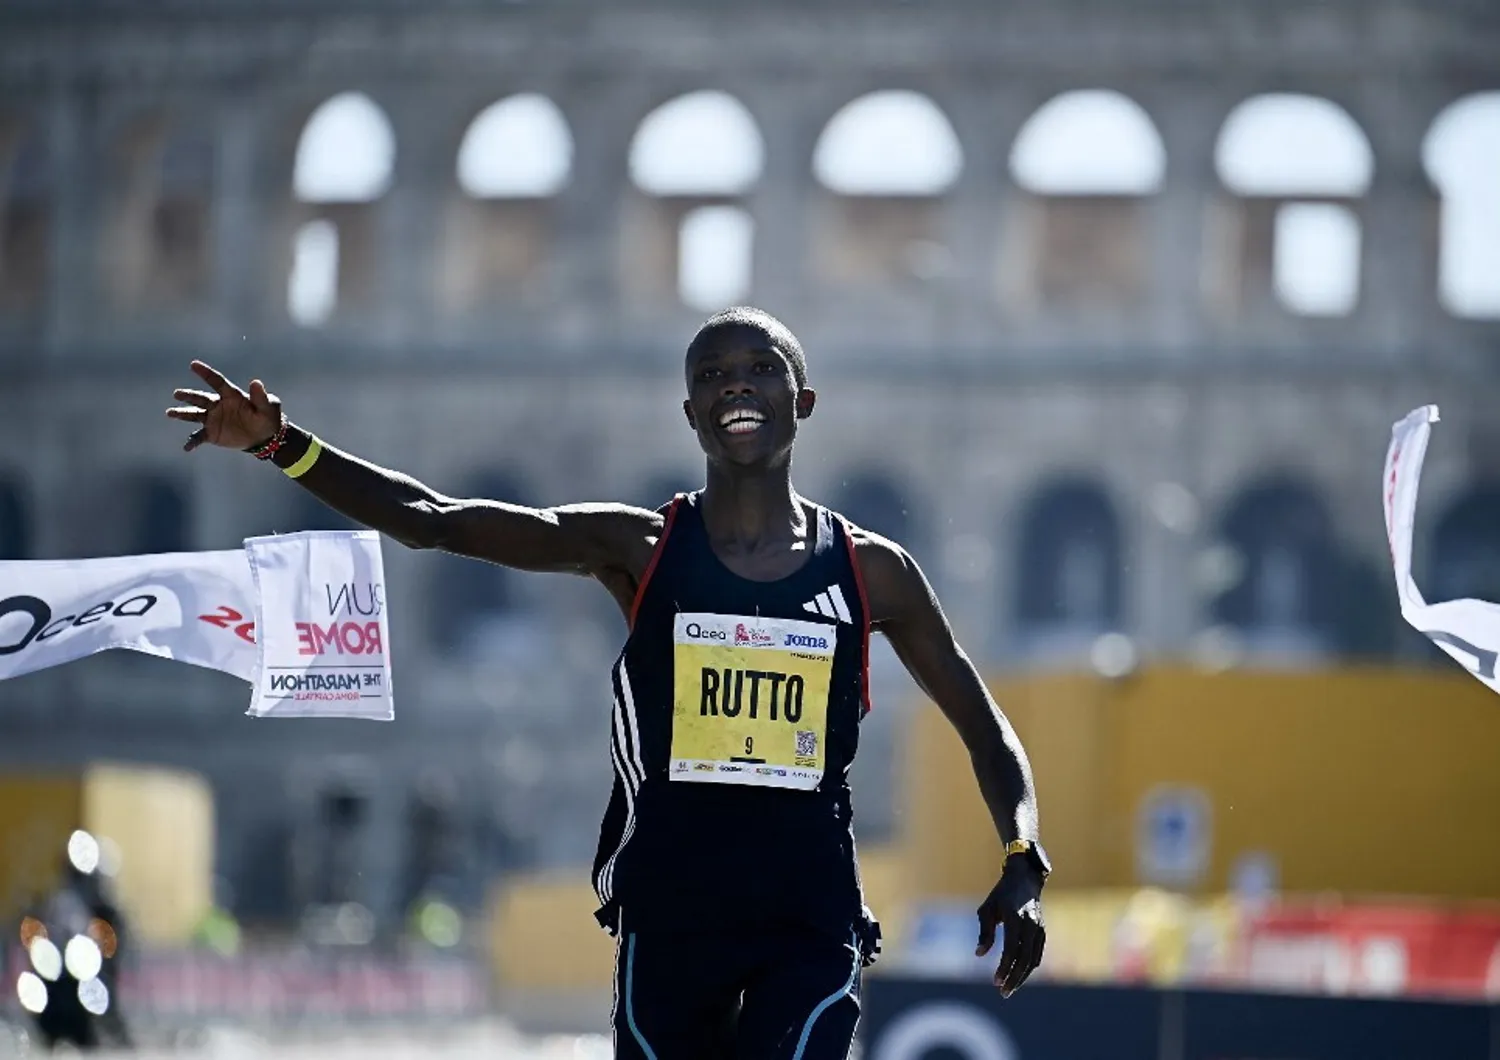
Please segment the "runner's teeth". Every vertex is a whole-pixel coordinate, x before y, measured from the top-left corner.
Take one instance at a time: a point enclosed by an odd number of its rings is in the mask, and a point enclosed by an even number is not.
[[[737,427],[741,430],[749,430],[765,421],[765,417],[757,411],[745,409],[726,412],[720,419],[720,425],[729,430]]]

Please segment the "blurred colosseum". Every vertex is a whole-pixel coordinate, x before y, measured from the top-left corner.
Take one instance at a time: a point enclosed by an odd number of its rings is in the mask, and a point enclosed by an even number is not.
[[[803,491],[910,545],[942,595],[965,644],[992,671],[1089,658],[1109,632],[1143,659],[1211,657],[1249,666],[1428,657],[1393,607],[1377,490],[1390,423],[1419,403],[1439,403],[1445,423],[1424,477],[1420,570],[1432,597],[1500,593],[1500,374],[1500,160],[1464,156],[1499,120],[1500,12],[1484,0],[1168,3],[804,0],[794,3],[425,0],[6,0],[0,7],[0,557],[47,558],[236,547],[246,535],[341,524],[277,474],[217,451],[186,456],[161,411],[197,356],[241,380],[261,376],[300,421],[334,443],[454,493],[541,503],[613,498],[654,506],[700,482],[701,458],[678,410],[683,346],[709,310],[747,300],[779,314],[803,339],[822,398],[797,461]],[[213,785],[219,871],[246,921],[282,919],[310,903],[357,901],[392,922],[435,872],[470,906],[496,872],[578,866],[590,857],[609,783],[607,669],[624,629],[604,594],[579,579],[520,575],[386,545],[399,723],[242,722],[246,690],[227,678],[118,654],[0,685],[0,765],[68,765],[102,758],[193,767]],[[895,724],[917,694],[884,654],[855,790],[863,835],[890,831]]]

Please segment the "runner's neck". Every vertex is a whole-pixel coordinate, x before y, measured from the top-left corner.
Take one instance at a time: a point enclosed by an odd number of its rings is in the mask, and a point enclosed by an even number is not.
[[[752,555],[770,546],[789,545],[792,550],[807,549],[811,536],[807,511],[792,487],[788,466],[754,474],[733,474],[710,465],[706,485],[699,503],[706,530],[716,549],[742,555]]]

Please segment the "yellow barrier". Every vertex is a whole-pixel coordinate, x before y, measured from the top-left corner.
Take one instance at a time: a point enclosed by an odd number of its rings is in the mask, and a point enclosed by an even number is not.
[[[536,990],[610,990],[614,963],[614,942],[598,925],[593,915],[598,903],[585,872],[513,878],[497,888],[491,902],[489,921],[490,950],[498,984],[505,989]],[[887,939],[898,938],[905,924],[907,860],[892,848],[876,846],[860,852],[860,863],[868,903],[879,913]]]
[[[1170,983],[1189,965],[1222,961],[1238,915],[1224,896],[1236,857],[1262,851],[1275,859],[1284,891],[1500,898],[1500,706],[1489,691],[1463,674],[1381,671],[1286,674],[1245,672],[1217,675],[1163,669],[1116,683],[1085,675],[1042,676],[994,682],[991,687],[1026,742],[1037,778],[1045,840],[1058,871],[1048,890],[1049,974],[1084,980],[1128,976]],[[860,851],[866,896],[882,922],[891,951],[899,948],[913,911],[924,900],[976,902],[993,886],[1000,862],[998,842],[962,745],[935,707],[925,706],[911,718],[899,785],[901,833],[893,843]],[[595,899],[582,875],[511,882],[495,908],[493,935],[499,981],[514,988],[609,988],[613,946],[592,920]],[[1137,886],[1134,858],[1135,814],[1147,793],[1162,783],[1201,789],[1212,807],[1211,855],[1197,898]]]
[[[1082,676],[1051,676],[995,682],[991,687],[1028,747],[1038,784],[1044,838],[1056,867],[1055,888],[1135,886],[1134,819],[1145,795],[1160,784],[1188,785],[1204,793],[1211,808],[1211,857],[1200,890],[1225,890],[1236,857],[1263,851],[1276,861],[1284,890],[1477,898],[1500,896],[1500,732],[1500,708],[1491,692],[1464,674],[1364,671],[1297,674],[1160,671],[1117,682]],[[981,895],[992,885],[999,848],[960,742],[935,708],[926,707],[914,718],[904,789],[913,892],[920,895]]]
[[[209,786],[195,774],[158,769],[99,765],[77,774],[0,776],[0,915],[10,921],[24,904],[40,896],[57,881],[71,831],[81,828],[113,844],[120,854],[120,871],[114,882],[115,894],[139,939],[149,944],[184,944],[211,905],[214,840],[213,801]]]
[[[592,913],[599,906],[586,872],[555,875],[515,879],[500,887],[495,896],[489,921],[490,949],[500,987],[553,990],[580,989],[611,989],[615,943],[599,926]]]

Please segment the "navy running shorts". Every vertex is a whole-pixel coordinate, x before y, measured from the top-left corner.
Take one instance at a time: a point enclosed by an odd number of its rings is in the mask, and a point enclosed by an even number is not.
[[[632,931],[624,915],[617,941],[613,1025],[616,1060],[845,1060],[849,1054],[860,1011],[859,992],[865,953],[855,931],[842,944],[832,937],[794,929],[732,934],[685,929]]]

